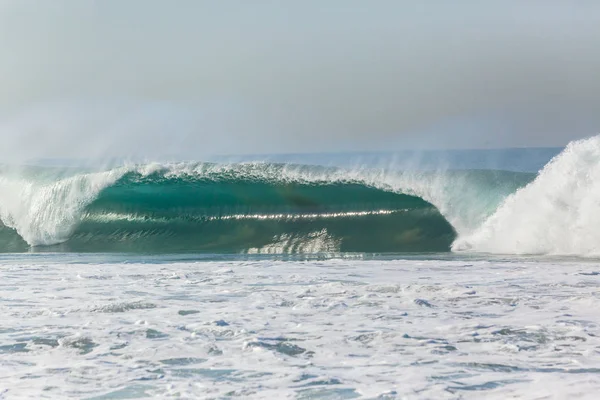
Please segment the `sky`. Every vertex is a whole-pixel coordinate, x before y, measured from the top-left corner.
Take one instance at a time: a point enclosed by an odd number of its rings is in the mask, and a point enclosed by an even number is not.
[[[268,153],[561,146],[571,140],[600,133],[600,2],[593,0],[471,1],[335,0],[323,1],[81,0],[0,0],[0,157],[6,159],[21,155],[41,157],[100,156],[135,154],[197,158],[210,154]]]

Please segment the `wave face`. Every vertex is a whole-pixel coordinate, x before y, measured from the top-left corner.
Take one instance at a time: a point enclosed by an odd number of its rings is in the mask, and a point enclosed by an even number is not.
[[[473,231],[492,213],[506,196],[531,181],[534,175],[496,171],[470,171],[438,173],[359,169],[350,170],[301,165],[259,163],[217,164],[211,163],[129,165],[101,172],[31,168],[16,170],[6,168],[0,171],[0,250],[7,252],[26,251],[30,249],[83,252],[129,252],[286,253],[357,252],[430,252],[449,251],[456,238]]]

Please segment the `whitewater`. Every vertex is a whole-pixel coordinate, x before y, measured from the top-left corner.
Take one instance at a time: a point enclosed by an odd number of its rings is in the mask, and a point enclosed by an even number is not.
[[[515,159],[490,167],[445,165],[425,168],[361,163],[337,165],[299,160],[218,160],[210,162],[157,162],[121,164],[107,168],[0,166],[0,366],[0,399],[139,399],[143,398],[226,399],[506,399],[594,399],[600,387],[598,304],[600,300],[600,136],[572,142],[558,154],[543,160],[540,170],[510,168]]]
[[[278,259],[247,256],[242,259],[201,259],[197,258],[35,254],[0,256],[0,310],[4,318],[0,330],[0,398],[9,399],[120,399],[165,398],[204,399],[482,399],[595,399],[600,385],[598,308],[600,304],[600,263],[595,261],[466,258],[378,257],[341,256],[330,258]]]

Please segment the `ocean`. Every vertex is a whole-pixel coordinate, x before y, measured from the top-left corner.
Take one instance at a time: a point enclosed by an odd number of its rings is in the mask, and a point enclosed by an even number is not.
[[[159,398],[212,399],[498,399],[595,398],[600,386],[600,331],[598,320],[600,301],[600,137],[592,137],[558,149],[522,149],[217,157],[208,161],[120,162],[104,167],[55,162],[0,166],[0,348],[0,399],[126,399]]]

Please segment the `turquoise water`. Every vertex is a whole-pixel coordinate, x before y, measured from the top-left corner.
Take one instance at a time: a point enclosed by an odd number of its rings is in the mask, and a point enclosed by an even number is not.
[[[403,171],[368,168],[353,169],[290,164],[252,163],[223,164],[207,163],[184,163],[180,164],[134,165],[95,172],[72,169],[29,168],[5,176],[1,182],[10,201],[1,207],[4,225],[0,226],[0,252],[18,252],[31,250],[70,252],[236,253],[427,252],[449,251],[463,219],[474,225],[495,209],[504,197],[530,182],[535,177],[531,173],[484,170],[456,171]],[[12,187],[28,189],[20,193]]]

